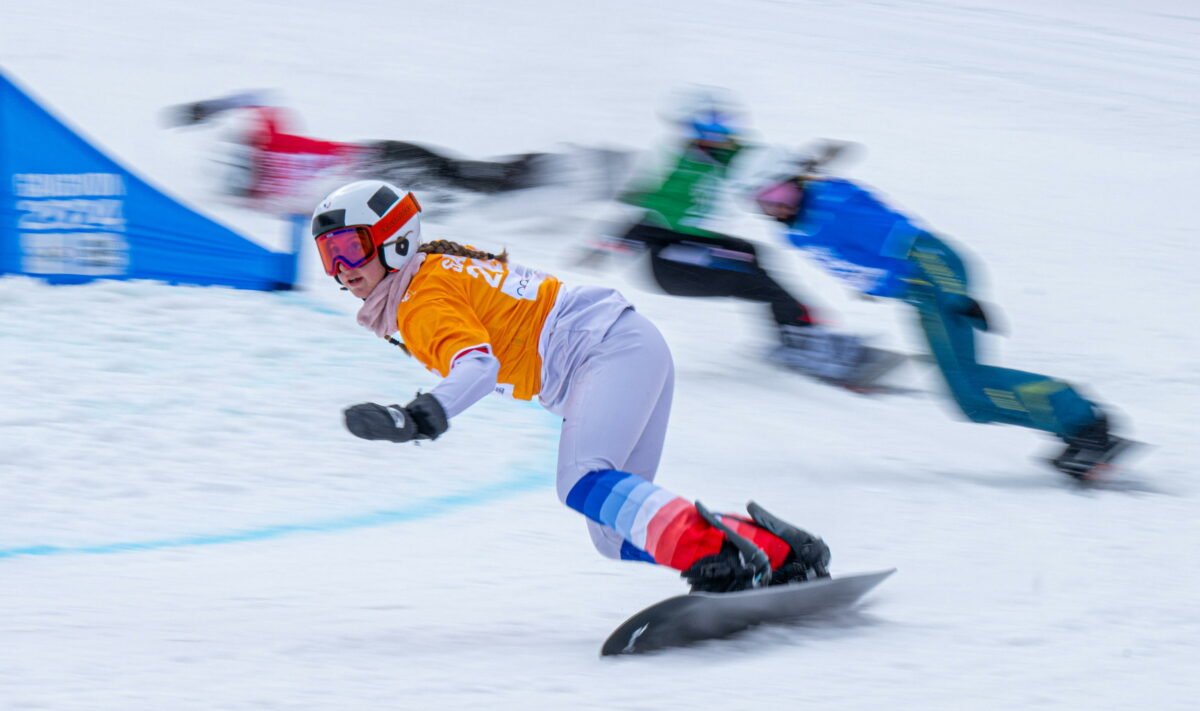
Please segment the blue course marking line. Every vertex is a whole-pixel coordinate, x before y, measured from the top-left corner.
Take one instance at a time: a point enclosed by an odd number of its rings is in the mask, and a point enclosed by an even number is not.
[[[400,509],[383,510],[369,513],[297,524],[282,524],[229,532],[140,541],[117,542],[77,546],[33,545],[10,548],[0,548],[0,560],[24,556],[97,555],[219,545],[242,542],[276,539],[304,533],[327,533],[428,519],[462,509],[478,506],[549,485],[554,471],[521,469],[512,478],[458,494],[451,494],[430,498]]]

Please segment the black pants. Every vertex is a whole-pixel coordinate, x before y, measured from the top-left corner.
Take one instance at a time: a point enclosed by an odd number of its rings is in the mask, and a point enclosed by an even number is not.
[[[668,294],[678,296],[734,297],[768,304],[777,325],[812,325],[808,308],[781,285],[761,266],[754,243],[743,239],[721,235],[706,237],[688,235],[644,224],[637,224],[624,235],[624,239],[645,244],[649,249],[652,274],[659,287]]]
[[[384,179],[392,179],[410,186],[418,186],[431,182],[459,189],[487,193],[493,193],[532,187],[538,183],[533,167],[534,159],[540,154],[528,154],[492,161],[467,160],[453,157],[421,145],[396,141],[383,141],[373,144],[375,156],[368,171]]]

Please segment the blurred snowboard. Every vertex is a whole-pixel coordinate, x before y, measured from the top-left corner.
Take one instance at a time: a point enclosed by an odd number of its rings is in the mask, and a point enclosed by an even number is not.
[[[889,570],[851,575],[729,593],[694,593],[668,598],[639,612],[619,626],[604,643],[600,655],[635,654],[671,647],[683,646],[700,641],[725,637],[753,626],[821,615],[851,606],[895,571]]]

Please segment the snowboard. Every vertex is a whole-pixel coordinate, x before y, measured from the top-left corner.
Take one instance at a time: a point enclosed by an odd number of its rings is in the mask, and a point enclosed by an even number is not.
[[[865,394],[895,392],[902,390],[879,383],[882,379],[907,361],[909,356],[898,352],[867,346],[865,348],[869,355],[865,358],[865,363],[850,379],[830,381],[835,384],[847,389]]]
[[[1125,438],[1118,438],[1122,442],[1107,455],[1107,457],[1090,471],[1082,475],[1066,473],[1054,457],[1048,457],[1045,461],[1057,471],[1068,474],[1065,478],[1065,482],[1071,489],[1084,492],[1105,491],[1173,495],[1180,493],[1149,478],[1131,466],[1131,457],[1135,459],[1144,453],[1151,446],[1139,441]]]
[[[781,346],[772,350],[768,355],[769,359],[790,370],[815,379],[814,380],[862,394],[904,393],[910,390],[887,385],[881,382],[886,376],[908,361],[910,357],[906,354],[871,346],[863,346],[864,356],[862,364],[847,377],[835,378],[818,375],[790,360],[787,349]]]
[[[699,592],[668,598],[649,607],[629,618],[612,633],[602,646],[601,655],[637,654],[665,648],[683,646],[705,640],[722,638],[756,625],[780,622],[832,612],[852,605],[896,570],[877,571],[728,593]]]

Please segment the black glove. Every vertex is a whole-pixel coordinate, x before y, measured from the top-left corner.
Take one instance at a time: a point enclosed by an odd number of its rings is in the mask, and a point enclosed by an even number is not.
[[[215,113],[208,102],[201,101],[192,103],[173,106],[164,109],[161,116],[164,125],[171,128],[194,125],[205,121]]]
[[[370,440],[386,440],[399,443],[414,440],[435,439],[448,429],[448,422],[444,409],[432,394],[422,393],[404,407],[394,404],[386,407],[375,403],[362,403],[347,408],[344,412],[345,426],[357,437]]]
[[[950,308],[965,317],[975,329],[982,331],[990,331],[992,326],[982,304],[976,300],[966,295],[955,295],[949,303]]]
[[[990,325],[985,311],[981,303],[971,298],[971,305],[963,312],[967,317],[975,322],[980,330],[985,331],[990,330]]]

